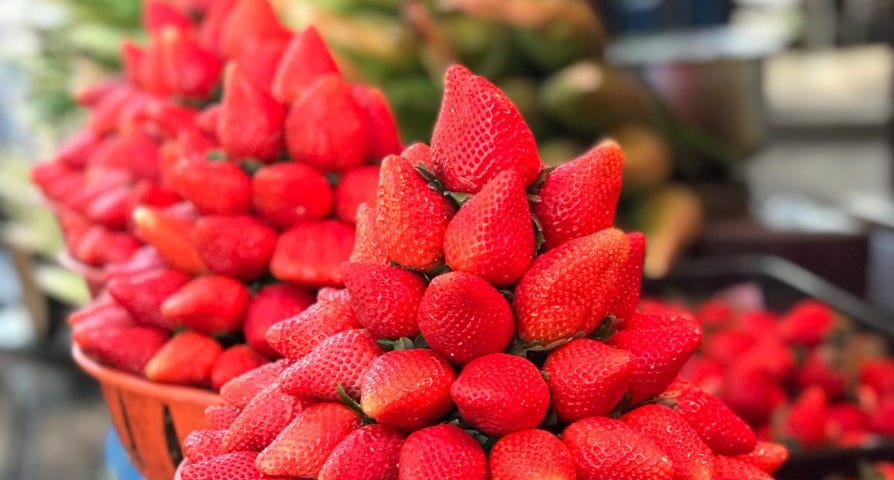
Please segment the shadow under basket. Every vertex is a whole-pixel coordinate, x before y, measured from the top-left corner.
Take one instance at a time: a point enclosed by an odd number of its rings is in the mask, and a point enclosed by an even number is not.
[[[210,391],[196,388],[154,383],[140,377],[103,366],[87,357],[77,346],[72,346],[72,355],[77,364],[87,373],[98,381],[111,418],[123,446],[137,470],[148,480],[169,480],[174,477],[176,469],[183,459],[181,442],[191,431],[210,428],[204,416],[204,411],[208,406],[223,403],[219,395]]]

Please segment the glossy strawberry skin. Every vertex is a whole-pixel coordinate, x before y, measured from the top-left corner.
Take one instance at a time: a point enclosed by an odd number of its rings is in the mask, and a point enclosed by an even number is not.
[[[589,417],[573,423],[564,430],[563,440],[575,461],[579,480],[594,480],[606,478],[620,479],[655,480],[674,480],[673,465],[669,458],[648,439],[629,428],[621,421],[604,417]]]
[[[277,242],[270,265],[271,273],[280,280],[307,287],[340,286],[344,283],[342,265],[349,259],[354,243],[354,230],[349,226],[335,220],[324,220],[317,222],[309,222],[296,224],[280,236]]]
[[[197,221],[191,235],[200,257],[210,270],[218,274],[230,276],[246,282],[252,282],[267,273],[277,240],[276,231],[252,216],[204,216]]]
[[[489,472],[491,480],[538,480],[542,479],[565,480],[576,480],[577,476],[574,461],[566,446],[553,434],[543,430],[522,430],[508,435],[498,440],[491,450],[489,456]]]
[[[328,216],[332,208],[333,196],[329,183],[321,173],[311,166],[294,163],[278,163],[260,168],[251,179],[252,202],[257,212],[279,228],[286,228],[298,222],[320,220]]]
[[[211,373],[214,364],[222,352],[222,348],[218,342],[212,338],[195,332],[183,332],[173,337],[154,355],[145,368],[145,376],[153,382],[174,383],[189,385],[203,386],[210,385]]]
[[[356,220],[358,207],[364,203],[375,205],[379,175],[379,167],[374,165],[366,165],[349,170],[341,177],[333,192],[336,217],[344,223],[353,225]]]
[[[769,474],[774,473],[787,459],[789,455],[788,449],[783,445],[776,443],[764,441],[759,441],[753,451],[749,453],[732,457],[736,460],[749,464]]]
[[[301,288],[287,284],[273,284],[262,288],[249,303],[245,313],[243,329],[247,343],[255,350],[268,358],[276,358],[280,355],[269,345],[266,339],[267,332],[275,324],[287,318],[297,315],[314,303],[314,298],[309,292]]]
[[[282,356],[290,359],[297,360],[305,356],[321,342],[332,335],[345,330],[361,328],[357,320],[349,298],[346,294],[343,298],[339,298],[328,301],[318,301],[296,316],[286,319],[271,327],[268,331],[266,337],[267,342]]]
[[[229,155],[235,158],[254,158],[264,161],[274,160],[283,150],[283,130],[286,114],[284,107],[251,81],[237,66],[227,73],[224,85],[224,95],[217,125],[217,133],[222,145]],[[265,3],[240,1],[240,3]]]
[[[350,433],[332,452],[327,459],[320,472],[319,480],[397,480],[400,449],[405,439],[403,434],[386,426],[375,424],[364,426]]]
[[[747,463],[729,457],[717,456],[714,460],[714,475],[712,478],[718,480],[770,480],[774,477]]]
[[[247,480],[287,480],[283,477],[274,477],[262,474],[254,465],[258,453],[243,451],[223,455],[195,464],[191,464],[183,468],[180,474],[182,480],[232,479]]]
[[[383,91],[361,84],[352,85],[352,96],[356,102],[365,113],[366,122],[370,135],[369,156],[377,161],[389,155],[398,154],[403,149],[397,123]]]
[[[126,327],[85,329],[72,338],[86,354],[105,364],[126,372],[142,374],[146,365],[165,344],[169,338],[169,333],[160,328],[148,326],[124,326]],[[133,345],[127,349],[120,349],[121,345]]]
[[[277,381],[279,376],[289,363],[287,360],[279,360],[279,361],[268,363],[254,370],[249,371],[233,379],[221,388],[220,393],[223,400],[228,404],[240,409],[245,408],[251,401],[256,396],[262,391]]]
[[[650,404],[641,406],[623,416],[621,420],[632,429],[649,439],[669,457],[674,466],[674,480],[711,480],[713,468],[713,453],[692,428],[680,415],[670,408],[663,405]]]
[[[243,316],[249,301],[249,291],[243,284],[232,278],[221,275],[208,275],[195,278],[165,300],[161,308],[163,317],[173,324],[187,327],[193,330],[210,335],[237,331],[241,329]]]
[[[273,383],[262,390],[247,404],[235,419],[222,440],[221,451],[227,453],[242,451],[252,451],[259,452],[268,446],[276,437],[294,418],[304,408],[304,402],[290,395],[283,393],[277,383]]]
[[[358,322],[378,338],[397,339],[403,337],[414,338],[419,335],[417,316],[420,302],[427,286],[424,278],[413,272],[397,267],[359,263],[350,263],[345,266],[345,281]]]
[[[158,253],[168,264],[181,271],[194,274],[202,273],[207,270],[190,238],[193,221],[189,219],[178,218],[166,210],[147,207],[138,207],[133,211],[132,216],[136,227],[137,235],[146,243],[153,246]]]
[[[228,430],[240,413],[242,409],[231,405],[211,405],[205,409],[204,416],[212,430],[219,430],[223,431]]]
[[[232,379],[246,372],[261,366],[267,363],[267,358],[259,353],[253,350],[250,346],[242,344],[232,346],[224,350],[215,362],[211,372],[211,385],[214,390],[218,392],[221,387]]]
[[[383,246],[379,235],[376,229],[376,220],[375,203],[369,204],[365,203],[358,206],[355,227],[355,239],[354,248],[350,257],[350,261],[356,263],[362,263],[380,265],[389,265],[388,255]]]
[[[190,463],[198,463],[219,456],[221,443],[226,432],[222,430],[201,430],[192,432],[182,441],[182,448],[184,456]]]
[[[272,95],[281,102],[289,104],[293,102],[320,77],[330,74],[339,74],[339,68],[316,28],[311,26],[292,37],[275,72],[272,83]]]
[[[409,435],[401,448],[399,460],[400,469],[399,480],[487,480],[487,463],[483,449],[469,434],[455,425],[444,424],[418,430]]]
[[[785,435],[797,441],[799,445],[810,446],[820,446],[829,440],[827,429],[828,419],[828,398],[823,390],[818,386],[812,386],[801,393],[792,403],[782,422],[782,427]]]
[[[162,316],[161,307],[165,300],[189,282],[189,276],[178,271],[170,269],[161,269],[144,272],[133,276],[123,276],[112,279],[108,284],[108,290],[110,294],[118,303],[126,308],[139,322],[171,330],[174,328],[174,324]]]

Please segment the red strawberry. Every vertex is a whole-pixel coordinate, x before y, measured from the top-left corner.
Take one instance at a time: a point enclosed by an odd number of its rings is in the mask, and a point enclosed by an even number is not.
[[[90,160],[91,165],[115,168],[120,168],[129,172],[136,178],[154,181],[159,181],[159,147],[156,141],[146,132],[134,129],[107,138],[93,153]]]
[[[770,480],[774,477],[754,466],[731,457],[719,456],[714,458],[714,474],[712,479],[717,480]]]
[[[348,263],[345,268],[345,281],[358,322],[378,338],[398,339],[402,337],[414,338],[419,335],[417,316],[419,305],[427,286],[424,278],[413,272],[397,267],[359,263]]]
[[[732,457],[731,458],[738,461],[749,464],[764,472],[771,474],[775,472],[786,460],[789,454],[788,449],[783,445],[776,443],[763,441],[759,441],[753,451],[749,453]]]
[[[398,480],[398,465],[400,450],[405,438],[402,433],[382,425],[375,424],[362,427],[350,433],[331,453],[320,471],[319,480]]]
[[[369,156],[377,160],[381,159],[389,155],[400,153],[403,148],[400,138],[396,121],[389,106],[387,98],[380,90],[360,84],[352,86],[352,95],[355,101],[365,113],[367,126],[370,133]]]
[[[388,256],[381,243],[380,237],[376,229],[376,216],[374,204],[367,204],[365,203],[358,206],[355,228],[355,239],[354,248],[350,257],[350,262],[383,265],[388,264]]]
[[[711,335],[710,342],[705,342],[704,349],[705,355],[726,365],[730,365],[738,360],[756,345],[758,340],[753,334],[735,329],[717,331]]]
[[[725,388],[721,397],[733,411],[752,424],[760,424],[767,421],[773,412],[787,400],[787,394],[777,380],[765,370],[753,362],[742,360],[727,369]]]
[[[162,316],[161,307],[165,300],[189,282],[189,276],[176,270],[170,269],[158,269],[144,272],[133,276],[119,276],[111,279],[108,283],[108,291],[115,300],[124,307],[140,322],[161,327],[170,330],[174,328],[175,324]]]
[[[267,359],[262,355],[255,351],[250,346],[242,344],[230,347],[223,351],[215,363],[211,373],[211,386],[217,392],[221,387],[232,379],[246,372],[261,366],[267,363]]]
[[[787,413],[783,418],[781,427],[783,434],[795,440],[801,445],[808,447],[822,445],[829,440],[827,429],[828,421],[828,398],[820,386],[812,386],[805,390],[795,399]]]
[[[179,195],[171,191],[166,190],[156,183],[144,180],[139,180],[131,187],[131,201],[133,205],[142,205],[156,207],[169,207],[177,203],[182,200]]]
[[[874,391],[879,396],[894,395],[894,359],[886,359],[880,358],[866,361],[860,365],[859,372],[859,381],[861,385],[866,385]]]
[[[376,216],[375,230],[379,233],[380,244],[387,254],[389,259],[405,267],[420,270],[432,269],[442,259],[444,234],[453,209],[444,197],[429,188],[425,180],[416,172],[415,168],[407,159],[397,156],[392,156],[385,159],[382,164],[375,208]]]
[[[796,305],[783,315],[778,324],[777,331],[780,336],[789,342],[809,346],[817,345],[830,335],[835,326],[834,314],[828,306],[817,301],[807,300]]]
[[[305,356],[286,369],[280,377],[282,391],[303,398],[313,397],[321,400],[340,401],[338,387],[341,386],[352,398],[360,398],[360,381],[372,363],[383,352],[375,339],[367,330],[353,329],[340,332],[324,340]]]
[[[277,241],[277,235],[274,230],[254,217],[246,216],[204,216],[196,222],[192,232],[192,239],[201,258],[210,270],[218,274],[230,276],[246,282],[251,282],[261,277],[267,272]]]
[[[646,245],[646,238],[644,234],[636,232],[628,234],[629,244],[629,251],[627,260],[620,274],[621,285],[617,300],[610,310],[611,314],[615,317],[622,320],[628,320],[634,316],[640,303],[642,280],[642,274]]]
[[[309,164],[325,172],[343,172],[365,163],[368,158],[370,132],[367,126],[365,113],[351,96],[351,87],[337,75],[328,75],[318,79],[298,97],[291,106],[285,123],[286,145],[293,160]]]
[[[225,385],[221,387],[220,392],[222,399],[228,404],[241,409],[246,407],[255,396],[278,380],[279,376],[289,363],[287,360],[282,360],[266,364],[254,370],[249,371],[233,379]]]
[[[281,229],[302,221],[320,220],[327,217],[332,207],[332,191],[327,180],[320,172],[309,166],[295,163],[278,163],[264,167],[256,172],[252,179],[253,204],[258,213]]]
[[[220,59],[214,54],[200,45],[195,39],[192,33],[172,27],[165,27],[157,37],[157,42],[152,46],[161,50],[160,54],[162,61],[161,67],[167,83],[173,91],[181,96],[202,99],[211,97],[215,87],[218,83],[223,65]]]
[[[274,477],[262,474],[255,466],[255,460],[258,454],[254,452],[236,452],[223,455],[195,464],[191,464],[183,468],[179,475],[182,480],[289,480],[283,477]],[[241,0],[244,2],[253,0]]]
[[[76,246],[71,253],[73,257],[86,264],[97,266],[126,261],[141,247],[140,242],[130,234],[123,232],[111,231],[101,226],[97,225],[88,229],[78,241]]]
[[[257,86],[266,93],[270,94],[275,98],[271,90],[273,81],[276,71],[289,42],[287,38],[277,38],[272,40],[258,39],[249,39],[243,44],[235,61],[253,84]]]
[[[359,206],[364,203],[374,205],[379,177],[379,166],[369,165],[355,168],[345,173],[340,179],[334,191],[335,212],[338,219],[345,223],[351,224],[355,223]]]
[[[207,215],[236,215],[248,213],[252,205],[252,180],[240,167],[233,163],[222,161],[193,160],[185,159],[177,163],[172,172],[175,190],[186,199],[193,203],[200,212]]]
[[[522,177],[516,171],[510,170],[498,174],[460,208],[448,225],[444,238],[444,250],[446,263],[451,269],[474,274],[496,286],[510,286],[524,274],[530,265],[534,253],[535,241],[532,221]]]
[[[142,17],[143,27],[150,32],[159,30],[166,26],[173,26],[181,30],[187,31],[193,28],[195,25],[189,17],[172,4],[161,0],[149,0],[143,4]]]
[[[866,429],[868,420],[866,412],[859,406],[845,400],[841,403],[830,405],[828,411],[829,422],[833,431],[838,432],[860,431]]]
[[[57,150],[52,163],[46,163],[35,166],[34,172],[44,168],[52,168],[56,167],[63,168],[67,166],[78,168],[84,168],[95,150],[99,145],[101,141],[101,137],[91,129],[85,128],[70,136]],[[37,182],[36,177],[33,181]]]
[[[221,54],[222,49],[220,43],[223,24],[225,23],[232,8],[237,2],[237,0],[217,0],[209,4],[205,12],[201,23],[199,29],[197,37],[202,44],[216,53]]]
[[[417,167],[422,166],[426,167],[429,171],[433,170],[431,148],[426,143],[419,142],[409,146],[399,155],[408,160],[413,167]]]
[[[633,404],[639,403],[660,393],[676,378],[683,366],[700,344],[702,335],[701,329],[693,317],[686,314],[637,314],[627,322],[627,328],[616,333],[607,341],[611,345],[628,351],[632,354],[633,369],[628,386]]]
[[[204,412],[205,419],[213,430],[228,430],[232,424],[241,412],[241,409],[230,405],[211,405],[206,408]]]
[[[617,143],[607,140],[576,159],[560,166],[550,172],[538,193],[540,201],[533,204],[533,210],[542,224],[545,243],[548,248],[554,248],[570,240],[594,233],[612,226],[617,202],[620,194],[624,155]]]
[[[280,355],[268,344],[266,337],[268,330],[275,324],[287,318],[295,316],[305,310],[315,302],[313,296],[305,290],[288,284],[273,284],[262,288],[249,303],[245,315],[243,329],[247,343],[256,351],[270,358],[275,358]]]
[[[561,420],[571,422],[590,416],[607,415],[623,397],[634,366],[629,352],[610,347],[598,341],[589,339],[576,339],[550,353],[542,367],[548,376],[547,380],[552,397],[552,405]]]
[[[222,452],[227,453],[239,451],[260,451],[267,447],[304,407],[304,403],[300,400],[281,391],[277,383],[273,383],[257,394],[245,407],[230,426],[222,442]]]
[[[284,357],[295,360],[302,358],[313,350],[320,342],[337,333],[345,330],[362,328],[357,322],[349,297],[330,301],[318,301],[299,314],[273,325],[268,331],[266,339],[270,346]]]
[[[554,434],[541,430],[525,430],[510,434],[498,440],[491,450],[489,457],[489,466],[490,480],[540,480],[544,479],[559,480],[576,480],[577,476],[574,462],[566,446]]]
[[[210,335],[234,332],[241,328],[244,313],[249,301],[249,291],[243,284],[232,278],[221,275],[208,275],[195,278],[175,293],[166,299],[161,308],[163,317],[173,324],[185,326],[193,330]]]
[[[212,135],[212,134],[216,135],[218,121],[222,107],[219,103],[215,103],[208,106],[198,114],[195,120],[196,126],[205,134]]]
[[[463,272],[451,272],[436,277],[429,285],[419,305],[418,316],[419,329],[432,349],[457,364],[465,364],[476,358],[489,353],[502,352],[511,343],[514,326],[511,308],[500,292],[479,277]]]
[[[890,436],[894,435],[894,397],[889,396],[882,399],[876,407],[870,413],[868,422],[870,430],[883,436]]]
[[[796,382],[803,389],[816,385],[821,387],[825,392],[828,398],[833,400],[841,398],[845,393],[849,376],[844,367],[844,353],[829,345],[820,345],[809,352],[797,372]]]
[[[232,6],[224,9],[225,17],[220,25],[219,42],[220,50],[226,58],[233,59],[238,58],[241,48],[251,39],[257,41],[273,41],[289,37],[290,33],[281,23],[271,3],[266,0],[236,0]]]
[[[695,313],[700,323],[708,329],[718,329],[729,324],[738,316],[735,309],[726,299],[712,299],[703,304]]]
[[[665,453],[674,465],[674,480],[711,480],[713,467],[713,453],[692,428],[677,412],[665,406],[656,404],[649,404],[640,407],[628,413],[622,417],[622,421],[635,431],[646,437]]]
[[[272,84],[272,92],[274,97],[283,103],[289,104],[293,102],[319,78],[329,74],[339,74],[339,69],[328,48],[316,29],[311,26],[292,37],[275,73]]]
[[[587,335],[603,320],[616,299],[620,284],[618,277],[628,257],[629,240],[620,230],[608,229],[588,236],[573,240],[538,257],[515,289],[514,305],[517,321],[518,336],[523,341],[549,343],[582,333]]]
[[[122,229],[126,227],[129,220],[131,211],[133,207],[130,191],[131,186],[118,186],[100,195],[92,200],[87,207],[85,213],[88,218],[94,222],[101,224],[114,229]]]
[[[409,435],[400,450],[399,461],[399,480],[487,480],[487,464],[484,451],[475,439],[455,425],[444,424],[418,430]]]
[[[512,169],[519,173],[525,186],[530,184],[537,176],[542,167],[534,137],[518,110],[500,90],[484,78],[474,75],[464,67],[455,65],[448,70],[445,77],[445,90],[439,116],[433,131],[431,145],[435,173],[449,191],[476,193],[501,171]]]
[[[397,350],[386,353],[375,360],[361,381],[361,405],[364,412],[379,423],[406,431],[412,431],[433,424],[446,415],[452,406],[450,395],[450,388],[457,375],[445,360],[432,351],[424,349]]]
[[[279,475],[317,478],[322,467],[330,453],[348,434],[361,426],[361,419],[353,410],[339,403],[321,403],[312,406],[301,412],[293,420],[256,459],[257,468],[268,475]]]
[[[228,71],[225,79],[224,92],[218,119],[217,134],[223,147],[230,156],[237,158],[254,158],[264,161],[275,159],[283,150],[283,129],[286,116],[285,108],[260,88],[252,83],[237,65]],[[240,0],[237,6],[252,3],[268,3],[264,1],[252,0]]]
[[[676,404],[678,411],[695,430],[705,443],[718,455],[739,455],[751,452],[756,446],[756,436],[749,426],[732,412],[721,400],[701,391],[684,381],[676,380],[661,397]]]
[[[210,384],[211,371],[215,363],[222,352],[222,347],[215,339],[195,332],[183,332],[173,337],[154,355],[145,368],[145,376],[153,382],[174,383],[189,385],[205,386]]]
[[[563,440],[576,464],[579,480],[618,479],[674,480],[674,468],[670,459],[649,440],[620,421],[604,417],[590,417],[578,421],[567,427],[563,434]]]
[[[221,455],[221,446],[224,436],[227,432],[223,430],[198,430],[192,432],[183,439],[182,446],[182,450],[185,458],[191,463],[199,463]]]
[[[518,356],[501,353],[495,353],[476,358],[465,367],[451,387],[451,397],[463,419],[477,429],[488,435],[503,436],[513,432],[535,428],[541,423],[546,416],[550,403],[550,392],[546,383],[535,365],[526,359]]]
[[[172,215],[165,210],[146,207],[139,207],[134,210],[132,215],[136,226],[137,235],[148,244],[153,246],[163,260],[173,267],[181,271],[196,274],[207,270],[190,237],[191,228],[194,222]]]
[[[324,220],[324,221],[301,223],[295,225],[281,235],[278,240],[270,264],[271,271],[275,277],[281,280],[309,287],[339,286],[345,283],[341,265],[348,261],[354,245],[354,232],[353,228],[335,220]]]
[[[113,328],[96,328],[82,331],[73,339],[84,353],[102,363],[130,373],[142,374],[146,365],[165,344],[168,340],[169,334],[160,328],[149,326],[133,326]],[[127,344],[129,348],[120,348]]]

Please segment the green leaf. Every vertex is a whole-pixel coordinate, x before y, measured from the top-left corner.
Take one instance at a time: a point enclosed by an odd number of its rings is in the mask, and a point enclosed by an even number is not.
[[[336,388],[341,402],[350,408],[362,414],[363,412],[360,404],[348,394],[342,385],[338,384]]]

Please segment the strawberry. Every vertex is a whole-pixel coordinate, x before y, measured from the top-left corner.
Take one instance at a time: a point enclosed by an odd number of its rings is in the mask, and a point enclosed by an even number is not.
[[[539,480],[543,479],[560,480],[577,480],[574,461],[566,446],[553,434],[543,430],[525,430],[512,433],[498,440],[490,451],[489,460],[489,480]]]
[[[345,173],[340,179],[334,190],[334,201],[336,217],[344,223],[351,224],[355,223],[359,206],[364,203],[374,205],[376,197],[376,191],[379,179],[379,167],[374,165],[368,165],[355,168]]]
[[[787,394],[777,380],[764,369],[744,359],[727,369],[725,388],[721,397],[731,409],[752,425],[764,423],[769,419],[773,411],[784,403],[787,398]]]
[[[571,422],[590,416],[609,414],[623,397],[634,366],[629,352],[608,346],[598,341],[589,339],[575,339],[550,353],[543,366],[552,397],[553,407],[561,420]]]
[[[191,463],[199,463],[221,455],[221,444],[227,431],[219,430],[198,430],[190,433],[184,439],[182,443],[182,450],[185,458]]]
[[[244,313],[249,301],[249,291],[243,284],[232,278],[222,275],[207,275],[195,278],[165,300],[161,307],[163,318],[175,325],[181,325],[208,335],[234,332],[241,328]]]
[[[185,159],[178,162],[172,171],[174,187],[178,194],[195,205],[199,212],[208,215],[236,215],[248,213],[252,205],[252,180],[237,164],[221,161],[209,161],[200,159],[194,160]],[[213,183],[207,180],[214,178]]]
[[[110,279],[107,286],[110,295],[133,315],[136,320],[142,323],[158,326],[171,331],[176,325],[162,315],[161,306],[166,299],[186,285],[190,279],[188,275],[172,269],[159,269],[147,271],[133,276],[120,276]]]
[[[451,269],[475,274],[494,285],[502,287],[511,285],[524,274],[530,265],[534,252],[535,242],[533,226],[522,177],[514,170],[497,173],[483,188],[460,208],[448,225],[444,238],[445,261]]]
[[[573,423],[566,428],[563,434],[563,440],[576,464],[579,480],[616,479],[631,479],[674,480],[674,467],[670,459],[646,437],[638,433],[619,420],[602,417],[589,417]]]
[[[550,391],[546,383],[535,365],[526,359],[518,356],[501,353],[495,353],[479,357],[469,363],[461,372],[451,387],[451,399],[455,404],[462,418],[475,428],[488,435],[503,436],[513,432],[535,428],[545,419],[550,403]]]
[[[449,191],[476,193],[490,180],[503,170],[515,170],[521,176],[523,185],[529,185],[537,176],[542,167],[534,137],[518,110],[498,88],[482,77],[476,76],[463,66],[454,65],[448,70],[445,77],[445,89],[440,112],[432,134],[431,147],[435,173]]]
[[[825,392],[827,397],[832,400],[841,398],[845,393],[849,378],[848,372],[844,371],[844,363],[843,353],[830,345],[820,345],[809,352],[797,372],[796,382],[803,390],[815,385],[820,386]]]
[[[286,145],[293,160],[308,164],[325,172],[343,172],[363,164],[368,158],[370,136],[365,113],[351,96],[351,87],[340,76],[331,74],[319,78],[313,83],[292,103],[285,124],[285,133]]]
[[[204,412],[204,416],[212,430],[229,430],[235,420],[241,412],[241,409],[230,405],[211,405],[206,408]]]
[[[503,352],[512,340],[514,324],[511,308],[499,291],[477,276],[462,272],[451,272],[434,278],[426,290],[418,309],[418,327],[431,349],[457,364],[465,364],[485,354]]]
[[[271,92],[272,84],[276,71],[289,42],[287,38],[277,38],[272,40],[254,39],[249,39],[243,44],[235,61],[252,83],[265,92],[276,98]]]
[[[119,186],[108,191],[93,199],[86,208],[85,214],[92,221],[114,229],[122,229],[126,227],[129,220],[131,211],[133,207],[130,194],[131,186]]]
[[[700,323],[708,329],[718,329],[731,323],[737,316],[736,310],[726,299],[712,299],[703,304],[694,314],[699,319]]]
[[[320,470],[331,452],[348,434],[361,426],[361,420],[358,414],[340,403],[321,403],[309,407],[298,414],[295,418],[256,459],[256,467],[265,474],[317,478]]]
[[[337,333],[345,330],[361,328],[355,316],[349,297],[330,301],[318,301],[296,316],[284,320],[272,326],[267,332],[266,339],[271,347],[284,357],[295,360],[302,358],[313,350],[320,342]]]
[[[286,228],[298,222],[320,220],[327,217],[332,208],[332,191],[328,182],[320,172],[310,166],[293,163],[278,163],[260,168],[252,178],[253,205],[259,214],[278,227]]]
[[[642,274],[646,245],[646,236],[642,233],[637,232],[628,234],[629,244],[629,254],[620,275],[621,284],[617,299],[609,311],[613,316],[623,321],[628,320],[634,316],[640,303],[640,299],[642,283]]]
[[[194,222],[171,214],[165,210],[147,207],[137,207],[132,214],[138,236],[155,250],[164,261],[173,267],[181,271],[196,274],[201,273],[207,270],[190,237],[191,228]]]
[[[374,204],[369,204],[365,203],[358,206],[355,227],[355,239],[354,248],[350,257],[350,262],[383,265],[388,265],[388,256],[384,249],[377,231],[376,230],[376,214]]]
[[[293,226],[279,237],[270,264],[270,270],[277,279],[308,287],[339,286],[344,284],[342,264],[348,261],[354,245],[354,232],[353,228],[335,220],[322,220],[324,221],[300,223]]]
[[[221,451],[225,453],[240,451],[261,451],[269,445],[276,437],[295,417],[304,408],[304,402],[290,395],[283,393],[277,383],[273,383],[262,390],[249,402],[234,420],[222,441]]]
[[[63,144],[56,151],[55,156],[52,162],[40,164],[34,167],[32,171],[32,176],[37,171],[44,169],[73,167],[78,168],[82,168],[86,166],[94,151],[99,145],[101,141],[101,137],[91,129],[84,128],[65,140]],[[36,178],[32,177],[34,182],[40,184]]]
[[[870,430],[882,436],[890,436],[894,435],[894,395],[881,399],[876,407],[870,413],[868,421],[868,425]]]
[[[418,430],[409,435],[400,450],[399,459],[399,480],[487,480],[487,464],[484,451],[475,439],[455,425],[444,424]]]
[[[249,345],[235,345],[224,350],[218,358],[211,372],[211,386],[217,392],[221,387],[232,379],[244,373],[267,363],[267,359],[262,355],[253,350]]]
[[[674,465],[674,480],[711,480],[713,467],[713,453],[692,428],[677,412],[663,405],[649,404],[640,407],[624,415],[621,420],[632,429],[650,440],[656,446],[665,453]]]
[[[774,477],[754,466],[731,457],[718,456],[714,458],[714,474],[712,478],[715,480],[770,480]]]
[[[320,471],[319,480],[398,480],[398,464],[401,447],[405,439],[404,434],[383,425],[374,424],[364,426],[350,433],[331,453]]]
[[[220,113],[222,108],[219,102],[208,106],[198,114],[195,120],[196,127],[201,130],[202,133],[209,135],[216,134]]]
[[[716,455],[739,455],[749,453],[755,448],[757,440],[755,434],[747,424],[733,413],[721,400],[697,389],[687,382],[677,379],[661,396],[661,400],[676,404],[678,411]]]
[[[181,470],[180,475],[181,480],[283,480],[288,480],[282,477],[274,477],[263,474],[254,465],[258,453],[242,451],[218,456],[200,463],[188,465]]]
[[[287,360],[280,360],[275,362],[269,363],[240,375],[221,387],[220,392],[222,399],[228,404],[241,409],[246,407],[255,396],[278,380],[279,376],[289,363]]]
[[[161,0],[148,0],[143,4],[142,17],[143,27],[150,32],[160,30],[164,27],[169,25],[185,31],[192,29],[195,25],[189,17],[172,4]]]
[[[618,144],[613,141],[605,141],[576,159],[559,166],[549,174],[537,194],[541,200],[533,204],[533,210],[542,224],[546,248],[554,248],[576,238],[589,235],[612,226],[617,203],[620,193],[624,156]]]
[[[254,158],[264,161],[274,160],[283,151],[283,129],[286,116],[285,108],[257,85],[253,84],[241,70],[238,65],[230,69],[225,76],[224,93],[218,118],[217,134],[222,145],[229,155],[236,158]],[[266,4],[266,1],[251,0],[239,0],[238,5],[261,3]]]
[[[780,318],[777,328],[777,333],[788,342],[808,346],[817,345],[830,335],[835,326],[835,319],[832,310],[826,305],[820,302],[812,300],[806,300],[794,306]]]
[[[868,420],[866,412],[859,406],[845,401],[845,402],[830,405],[828,409],[828,415],[830,424],[833,431],[840,432],[858,431],[866,429]]]
[[[91,165],[115,168],[120,168],[129,172],[136,178],[154,181],[159,181],[159,147],[156,141],[146,132],[136,129],[108,137],[94,152],[90,160]]]
[[[886,359],[880,358],[868,360],[862,363],[859,368],[859,380],[860,384],[865,385],[872,389],[877,396],[894,395],[894,359]]]
[[[160,328],[149,326],[124,326],[115,328],[95,328],[81,331],[73,340],[77,343],[84,353],[102,363],[129,373],[142,374],[147,364],[165,344],[168,340],[169,334]],[[122,345],[128,345],[128,348],[121,348]]]
[[[390,260],[408,268],[419,270],[428,270],[434,268],[443,257],[443,247],[444,233],[453,210],[447,199],[429,188],[425,180],[415,171],[415,167],[406,159],[398,156],[389,156],[382,163],[375,210],[376,214],[375,230],[378,232],[381,245]]]
[[[348,263],[344,269],[346,289],[350,292],[351,302],[357,317],[357,321],[378,338],[398,339],[402,337],[414,338],[420,334],[417,319],[418,309],[427,285],[424,278],[411,271],[396,267],[358,263]]]
[[[422,142],[418,142],[407,147],[407,148],[399,155],[408,160],[413,167],[418,167],[423,166],[430,171],[433,170],[432,157],[430,146]]]
[[[390,155],[400,153],[403,148],[398,130],[398,126],[387,100],[382,91],[360,84],[352,86],[351,94],[355,101],[365,113],[367,127],[370,133],[369,155],[374,159],[378,160]]]
[[[269,358],[275,358],[280,355],[268,344],[266,337],[268,330],[275,324],[287,318],[295,316],[305,310],[315,302],[313,296],[305,290],[288,284],[273,284],[262,288],[249,303],[245,313],[243,329],[247,343],[256,351]]]
[[[141,247],[137,239],[130,234],[123,232],[111,231],[99,225],[95,225],[87,230],[78,241],[71,255],[78,260],[89,265],[97,266],[126,261]]]
[[[174,27],[165,27],[158,34],[156,43],[152,46],[161,50],[160,55],[162,59],[161,69],[166,77],[166,82],[175,93],[183,97],[202,99],[211,97],[215,87],[218,83],[223,65],[220,59],[214,54],[200,45],[193,36],[191,32],[182,31]]]
[[[211,371],[222,351],[220,344],[213,338],[194,332],[183,332],[171,338],[152,358],[145,367],[145,376],[152,382],[175,383],[187,385],[205,386],[210,384]]]
[[[446,415],[452,406],[450,395],[451,385],[456,377],[455,372],[443,358],[430,350],[422,349],[388,351],[373,362],[361,381],[361,406],[365,414],[373,418],[379,423],[405,431],[412,431],[433,424]]]
[[[749,453],[732,457],[732,459],[751,465],[766,473],[771,474],[775,472],[786,460],[789,454],[788,449],[783,445],[776,443],[763,441],[759,441],[753,451]]]
[[[259,41],[274,41],[289,37],[290,33],[280,22],[272,4],[266,0],[235,0],[232,6],[224,9],[225,18],[222,19],[218,40],[221,53],[228,59],[234,59],[239,57],[240,51],[249,40]]]
[[[293,102],[319,78],[331,74],[339,74],[339,69],[331,53],[315,27],[311,26],[292,37],[277,67],[272,83],[272,93],[275,98],[283,103],[289,104]]]
[[[709,357],[726,365],[730,365],[739,359],[755,346],[758,340],[753,334],[743,331],[735,329],[721,330],[713,333],[710,338],[710,342],[706,342],[704,346],[704,353]]]
[[[828,399],[823,389],[818,386],[811,386],[802,392],[794,401],[782,420],[781,430],[784,435],[797,441],[799,445],[803,445],[807,447],[822,445],[829,440],[827,427],[828,423]]]
[[[221,36],[224,23],[228,20],[228,16],[237,0],[217,0],[210,3],[204,14],[202,21],[199,26],[197,37],[202,45],[220,55],[222,50],[221,41]]]
[[[261,277],[267,272],[277,241],[277,235],[274,230],[254,217],[246,216],[205,216],[196,221],[192,233],[192,239],[200,257],[206,266],[214,273],[230,276],[245,282],[251,282]]]
[[[321,400],[340,401],[338,386],[342,387],[349,396],[359,399],[360,389],[360,381],[372,363],[382,352],[375,338],[367,330],[353,329],[337,333],[324,340],[305,356],[286,369],[280,377],[281,388],[283,392],[303,398],[313,397]]]
[[[515,290],[514,303],[519,338],[525,342],[539,342],[546,344],[582,333],[589,334],[604,318],[615,300],[619,287],[617,276],[627,259],[630,242],[620,230],[609,229],[571,241],[538,257],[522,278]]]
[[[627,324],[627,328],[616,333],[607,341],[610,345],[629,351],[632,359],[633,369],[628,386],[632,403],[639,403],[660,393],[676,378],[683,366],[700,344],[702,335],[701,329],[693,317],[686,314],[636,314]]]

